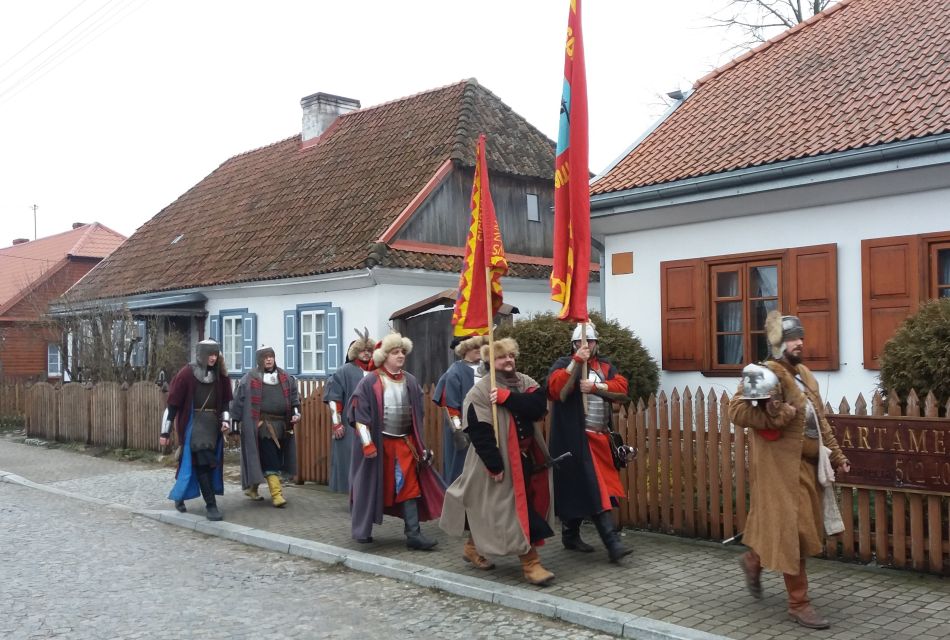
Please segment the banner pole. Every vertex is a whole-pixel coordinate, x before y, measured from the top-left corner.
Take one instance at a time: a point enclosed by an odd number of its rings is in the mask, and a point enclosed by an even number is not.
[[[490,389],[496,389],[496,378],[493,329],[493,316],[491,282],[491,270],[486,265],[485,270],[485,283],[487,311],[487,316],[489,348],[489,361]],[[492,424],[496,441],[500,448],[500,443],[498,443],[498,427],[497,404],[492,403]]]

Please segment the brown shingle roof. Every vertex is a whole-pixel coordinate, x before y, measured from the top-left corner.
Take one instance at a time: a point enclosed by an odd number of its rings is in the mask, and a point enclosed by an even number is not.
[[[124,242],[126,237],[97,222],[80,226],[68,231],[0,249],[0,310],[5,309],[8,305],[44,277],[67,257],[88,258],[103,258],[112,252]]]
[[[590,189],[592,194],[607,193],[739,169],[950,132],[950,3],[945,0],[842,0],[828,9],[699,80],[693,93],[667,119]]]
[[[473,79],[466,81],[343,115],[311,146],[301,147],[299,135],[230,159],[140,228],[122,248],[88,274],[69,294],[81,299],[106,298],[227,283],[294,277],[361,268],[373,244],[447,159],[470,167],[474,162],[475,141],[480,132],[487,133],[490,169],[516,175],[551,179],[553,172],[554,144]]]

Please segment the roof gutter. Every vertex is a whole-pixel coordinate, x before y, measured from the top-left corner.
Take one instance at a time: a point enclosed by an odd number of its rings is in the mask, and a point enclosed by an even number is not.
[[[757,167],[753,167],[622,191],[591,196],[591,217],[605,217],[626,213],[639,208],[648,208],[650,204],[669,199],[686,197],[693,201],[707,199],[714,192],[773,181],[799,178],[800,184],[824,181],[817,174],[834,172],[879,162],[890,162],[910,157],[931,155],[950,151],[950,133],[818,156],[799,159]],[[932,164],[947,163],[950,159],[937,158]],[[828,180],[837,178],[831,175]]]

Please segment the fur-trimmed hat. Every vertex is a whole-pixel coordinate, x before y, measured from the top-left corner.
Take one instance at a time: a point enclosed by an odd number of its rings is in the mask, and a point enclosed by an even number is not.
[[[359,353],[365,350],[373,351],[376,345],[376,341],[370,337],[368,328],[364,327],[364,332],[362,333],[357,329],[353,329],[359,338],[350,343],[347,353],[347,360],[351,361],[356,359]]]
[[[519,354],[519,348],[515,339],[508,337],[494,341],[494,357],[496,358],[504,356],[510,353],[517,357]],[[481,346],[481,357],[484,362],[488,362],[490,357],[490,345],[486,343]]]
[[[779,359],[783,357],[785,350],[785,344],[787,340],[800,338],[804,338],[804,329],[798,316],[782,316],[778,310],[772,310],[767,316],[765,324],[766,336],[770,346],[771,355],[773,359]]]
[[[381,367],[392,350],[400,346],[407,355],[412,351],[412,341],[398,333],[391,333],[383,338],[377,345],[373,353],[373,361],[376,367]]]
[[[460,340],[454,347],[454,351],[457,357],[462,358],[472,349],[479,349],[488,342],[487,336],[472,336]]]

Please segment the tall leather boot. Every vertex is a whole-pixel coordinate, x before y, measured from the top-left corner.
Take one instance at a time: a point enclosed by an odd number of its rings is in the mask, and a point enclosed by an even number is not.
[[[265,498],[258,493],[258,484],[254,484],[244,490],[244,495],[250,499],[256,501],[261,501]]]
[[[562,543],[565,549],[587,553],[595,551],[593,547],[582,540],[580,534],[581,518],[574,519],[562,520]]]
[[[754,551],[750,550],[739,557],[739,565],[743,570],[748,591],[756,599],[762,599],[761,575],[762,569],[760,558]]]
[[[412,499],[403,502],[403,515],[405,523],[405,533],[407,540],[407,548],[414,550],[430,550],[437,545],[437,541],[428,538],[423,534],[421,530],[418,512],[418,499]]]
[[[477,569],[486,570],[493,569],[496,565],[480,554],[477,549],[472,537],[470,536],[465,543],[463,550],[463,559]]]
[[[605,511],[598,514],[593,518],[598,532],[606,548],[610,562],[615,563],[633,551],[625,546],[620,542],[619,536],[615,530],[612,516],[610,511]]]
[[[519,556],[525,580],[531,584],[541,586],[546,586],[555,578],[555,574],[547,570],[541,565],[539,556],[535,547],[533,545],[527,554]]]
[[[830,627],[829,622],[820,616],[811,605],[808,596],[808,582],[805,570],[805,560],[801,558],[799,571],[798,575],[788,574],[783,574],[788,595],[788,611],[789,617],[800,625],[812,629],[825,629]]]
[[[206,516],[209,521],[219,521],[223,520],[223,516],[217,508],[215,495],[212,480],[212,476],[210,471],[199,472],[197,478],[200,491],[206,503]]]
[[[282,489],[280,479],[278,475],[267,475],[266,478],[272,501],[273,506],[279,508],[285,506],[287,502],[282,493]]]

